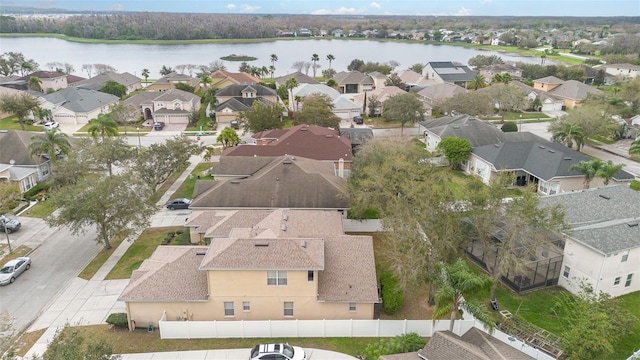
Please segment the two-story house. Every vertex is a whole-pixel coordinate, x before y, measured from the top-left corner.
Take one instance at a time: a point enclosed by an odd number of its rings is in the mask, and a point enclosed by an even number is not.
[[[19,79],[26,82],[32,77],[36,77],[40,80],[40,84],[41,92],[46,93],[52,90],[54,91],[62,89],[67,88],[68,84],[67,78],[68,76],[67,74],[53,71],[36,71],[32,73]]]
[[[466,89],[467,87],[467,83],[473,80],[476,74],[467,66],[459,64],[455,64],[449,61],[443,62],[430,62],[425,65],[422,74],[424,76],[428,79],[434,80],[440,83],[446,82],[458,85]]]
[[[182,83],[192,86],[198,91],[200,87],[200,81],[198,78],[194,78],[186,74],[182,74],[174,72],[160,78],[153,83],[147,86],[145,90],[150,91],[160,92],[169,90],[175,88],[175,84]]]
[[[220,124],[229,124],[233,120],[239,120],[241,112],[247,109],[256,101],[269,105],[278,104],[278,96],[275,90],[256,83],[241,83],[228,86],[216,92],[216,97],[218,104],[215,108],[216,121]]]
[[[534,89],[544,91],[564,101],[564,108],[571,109],[579,105],[586,99],[589,94],[599,95],[604,93],[600,90],[595,88],[581,82],[574,80],[569,80],[565,81],[553,76],[546,77],[534,80]]]
[[[345,71],[335,74],[334,79],[338,84],[338,91],[343,94],[358,93],[364,92],[371,91],[375,89],[375,83],[372,77],[359,71],[343,72]]]
[[[182,90],[174,89],[170,89],[161,93],[155,92],[143,92],[135,95],[125,101],[124,104],[139,109],[142,115],[145,120],[152,120],[155,122],[164,122],[168,124],[189,124],[189,116],[192,111],[198,111],[201,105],[199,96]]]
[[[132,274],[131,280],[118,299],[125,302],[131,330],[137,326],[145,327],[150,323],[157,325],[161,318],[171,321],[212,321],[324,319],[372,319],[374,315],[374,304],[379,302],[376,278],[372,237],[342,235],[341,219],[338,213],[321,211],[276,209],[271,211],[251,210],[220,210],[194,214],[186,226],[200,228],[212,235],[208,246],[161,246]]]

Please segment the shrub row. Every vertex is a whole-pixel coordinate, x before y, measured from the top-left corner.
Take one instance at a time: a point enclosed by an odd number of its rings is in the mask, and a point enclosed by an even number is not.
[[[380,282],[382,289],[382,298],[384,310],[387,314],[392,314],[396,312],[402,308],[404,301],[404,296],[402,291],[398,286],[398,282],[397,278],[390,273],[385,272],[381,274],[380,278]]]
[[[365,360],[372,360],[377,359],[382,355],[403,353],[417,351],[423,348],[426,343],[425,339],[421,337],[415,332],[404,334],[391,338],[380,339],[367,345],[362,356]]]

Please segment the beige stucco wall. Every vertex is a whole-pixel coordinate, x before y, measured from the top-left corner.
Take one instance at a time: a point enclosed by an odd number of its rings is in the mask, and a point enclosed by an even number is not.
[[[538,82],[534,82],[534,89],[541,90],[547,92],[552,90],[557,87],[561,85],[562,84],[547,84]]]
[[[54,78],[41,78],[41,86],[42,92],[46,93],[50,89],[57,90],[67,88],[68,84],[67,83],[67,77],[66,75]]]

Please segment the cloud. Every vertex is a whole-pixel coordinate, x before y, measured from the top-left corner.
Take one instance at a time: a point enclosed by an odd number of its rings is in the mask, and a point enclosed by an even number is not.
[[[371,2],[370,5],[372,8],[379,9],[381,8],[381,4],[380,4],[376,2]]]
[[[109,11],[123,11],[125,10],[125,6],[123,4],[117,3],[109,7]]]
[[[241,4],[240,12],[243,13],[248,13],[255,12],[262,8],[259,6],[255,6],[244,4],[242,6]]]
[[[454,15],[457,16],[467,16],[471,15],[471,10],[468,9],[462,6]]]
[[[226,5],[226,8],[230,10],[231,10],[235,9],[236,5],[234,4],[230,4]]]
[[[352,8],[340,7],[340,8],[333,10],[326,9],[322,9],[316,10],[311,12],[312,15],[334,15],[357,14],[358,10],[354,8]]]
[[[481,5],[482,4],[490,3],[493,1],[491,0],[480,0]]]

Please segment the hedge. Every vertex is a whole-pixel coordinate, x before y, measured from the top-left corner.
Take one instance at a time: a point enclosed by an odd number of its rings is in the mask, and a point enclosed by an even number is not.
[[[382,290],[382,298],[384,310],[387,314],[392,314],[396,312],[402,308],[404,301],[404,296],[402,291],[398,286],[398,282],[397,278],[390,273],[385,272],[381,274],[380,279]]]
[[[116,327],[126,328],[128,327],[128,323],[127,314],[125,313],[111,313],[106,320],[107,323]]]

